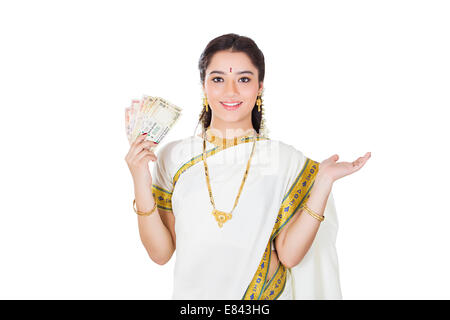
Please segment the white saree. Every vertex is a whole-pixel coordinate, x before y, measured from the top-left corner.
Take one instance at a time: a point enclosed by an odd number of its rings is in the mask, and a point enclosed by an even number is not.
[[[152,193],[159,208],[172,212],[175,217],[176,249],[174,276],[173,299],[241,299],[248,300],[313,299],[342,299],[340,286],[337,253],[335,246],[338,224],[332,193],[328,198],[323,221],[309,251],[299,264],[289,270],[280,263],[272,278],[268,279],[270,256],[276,236],[287,222],[307,199],[315,178],[319,163],[306,157],[291,145],[257,136],[254,154],[245,184],[231,219],[220,228],[212,213],[213,208],[210,201],[202,158],[203,139],[196,135],[188,138],[169,142],[156,151],[158,159],[154,164]],[[218,210],[230,212],[238,192],[253,145],[254,137],[243,137],[235,146],[222,147],[206,141],[207,162],[215,205]]]

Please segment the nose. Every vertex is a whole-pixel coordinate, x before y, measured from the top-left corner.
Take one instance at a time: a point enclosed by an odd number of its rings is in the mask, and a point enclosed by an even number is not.
[[[238,91],[236,83],[233,81],[227,81],[226,87],[225,89],[225,93],[229,96],[234,97],[232,96],[238,95]]]

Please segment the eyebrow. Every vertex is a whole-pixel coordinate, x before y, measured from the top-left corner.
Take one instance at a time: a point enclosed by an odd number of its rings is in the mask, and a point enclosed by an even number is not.
[[[247,71],[241,71],[236,73],[239,74],[243,74],[247,73],[253,75],[254,75],[253,72],[246,70]],[[221,74],[225,74],[224,72],[216,70],[212,71],[208,74],[210,75],[214,73]]]

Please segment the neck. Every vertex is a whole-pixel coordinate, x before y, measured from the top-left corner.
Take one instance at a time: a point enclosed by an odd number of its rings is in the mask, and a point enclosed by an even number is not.
[[[252,122],[248,123],[248,121],[244,122],[230,123],[222,123],[218,121],[213,118],[209,127],[208,128],[208,132],[212,135],[221,138],[230,139],[243,136],[257,134],[253,127]]]

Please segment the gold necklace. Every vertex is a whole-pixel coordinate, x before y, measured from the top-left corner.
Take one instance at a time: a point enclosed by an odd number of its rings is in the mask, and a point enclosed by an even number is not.
[[[250,138],[252,137],[248,135],[242,135],[237,137],[231,138],[222,138],[211,134],[209,128],[206,131],[206,139],[211,143],[216,145],[217,146],[225,148],[231,146],[235,146],[238,144],[242,143],[245,139]]]
[[[223,225],[223,224],[232,218],[232,213],[236,206],[241,193],[248,174],[249,169],[252,157],[254,153],[256,142],[256,132],[255,130],[253,137],[254,140],[252,149],[251,154],[248,161],[246,170],[237,196],[233,207],[230,213],[224,212],[225,211],[220,211],[215,208],[215,204],[213,199],[211,187],[209,177],[208,169],[206,161],[206,134],[203,135],[203,150],[202,159],[204,163],[206,180],[208,188],[210,200],[213,207],[212,213],[218,223],[220,229]]]

